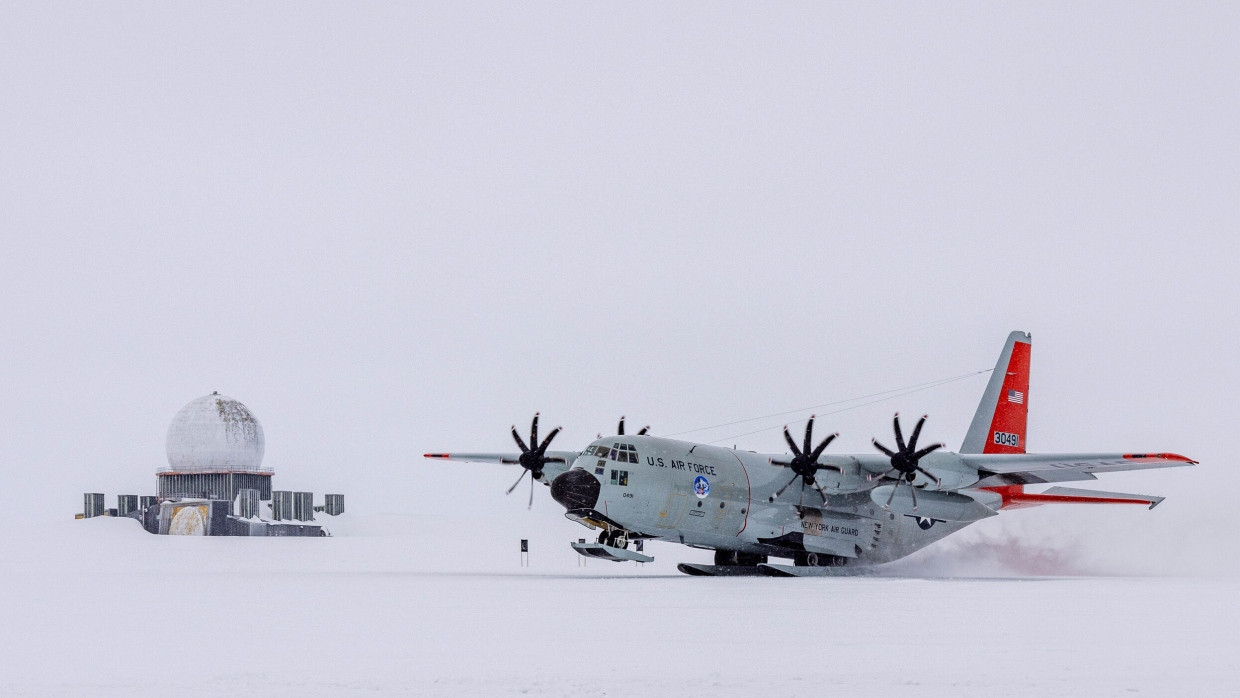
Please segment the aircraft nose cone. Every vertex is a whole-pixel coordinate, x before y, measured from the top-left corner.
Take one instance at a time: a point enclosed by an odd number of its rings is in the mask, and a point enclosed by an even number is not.
[[[592,509],[596,506],[600,491],[600,482],[592,475],[581,468],[574,468],[558,475],[552,482],[550,487],[552,498],[570,511],[581,509]]]

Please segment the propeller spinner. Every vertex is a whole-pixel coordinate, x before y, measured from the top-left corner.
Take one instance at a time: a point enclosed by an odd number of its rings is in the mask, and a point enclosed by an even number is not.
[[[532,422],[529,448],[513,426],[511,432],[513,438],[522,451],[518,461],[523,470],[516,482],[507,490],[506,494],[511,494],[528,472],[531,476],[529,508],[532,508],[534,481],[542,479],[544,465],[554,460],[546,457],[545,453],[552,440],[561,430],[560,426],[553,429],[540,444],[538,437],[538,431],[539,413],[535,413]]]
[[[827,446],[837,437],[839,433],[830,435],[814,449],[812,445],[812,433],[815,416],[811,416],[806,425],[803,447],[799,447],[791,436],[786,425],[783,434],[793,454],[792,460],[770,460],[773,465],[790,468],[795,475],[768,500],[773,503],[790,486],[799,478],[801,479],[801,497],[802,503],[806,486],[814,487],[820,494],[825,504],[827,496],[816,480],[816,473],[824,468],[842,472],[842,469],[832,465],[819,463],[818,459]]]
[[[919,465],[920,459],[945,445],[940,442],[917,451],[916,445],[921,429],[928,416],[923,415],[917,423],[907,444],[904,440],[898,413],[893,418],[893,426],[898,449],[894,452],[874,439],[873,444],[877,449],[889,457],[892,469],[879,476],[897,480],[884,508],[889,508],[902,481],[908,483],[913,502],[913,509],[917,509],[916,488],[913,483],[919,471],[941,486],[939,478]]]

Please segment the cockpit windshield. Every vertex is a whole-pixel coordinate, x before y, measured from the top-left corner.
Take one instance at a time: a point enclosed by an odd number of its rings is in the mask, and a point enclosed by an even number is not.
[[[629,463],[638,463],[636,448],[631,444],[615,442],[616,443],[602,443],[591,445],[584,451],[583,455],[596,457],[618,462]]]

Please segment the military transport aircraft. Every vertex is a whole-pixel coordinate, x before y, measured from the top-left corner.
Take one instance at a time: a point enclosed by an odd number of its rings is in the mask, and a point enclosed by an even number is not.
[[[623,418],[616,436],[597,439],[582,451],[548,451],[558,427],[539,440],[537,413],[534,418],[528,443],[512,428],[520,454],[430,453],[427,458],[519,465],[523,470],[509,494],[528,473],[534,481],[549,485],[552,498],[565,507],[567,518],[601,531],[596,542],[571,544],[581,554],[615,561],[654,559],[628,548],[630,541],[665,540],[715,551],[715,565],[679,565],[681,572],[706,575],[760,574],[806,576],[832,573],[835,567],[885,563],[901,558],[1000,511],[1056,503],[1158,504],[1164,498],[1053,486],[1039,493],[1026,492],[1025,486],[1097,479],[1095,473],[1192,465],[1197,461],[1172,453],[1026,454],[1031,336],[1022,332],[1010,333],[958,454],[944,451],[941,444],[917,446],[926,417],[919,418],[906,440],[898,413],[893,421],[894,449],[874,439],[875,454],[836,455],[824,453],[836,434],[814,445],[814,417],[809,417],[801,443],[783,428],[791,454],[764,454],[651,436],[645,430],[625,436]],[[770,557],[791,558],[793,565],[768,564]]]

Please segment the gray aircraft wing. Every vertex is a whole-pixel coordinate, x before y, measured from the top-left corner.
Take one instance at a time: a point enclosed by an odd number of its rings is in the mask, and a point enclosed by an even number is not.
[[[468,462],[489,463],[497,463],[507,465],[514,465],[519,464],[520,453],[430,453],[424,454],[425,458]],[[570,465],[581,453],[570,451],[548,451],[545,455],[549,462],[556,462]]]
[[[1171,453],[1083,453],[1079,454],[961,454],[957,456],[962,463],[977,469],[980,480],[975,486],[981,487],[1075,481],[1095,479],[1094,473],[1186,466],[1198,463],[1182,455]]]

